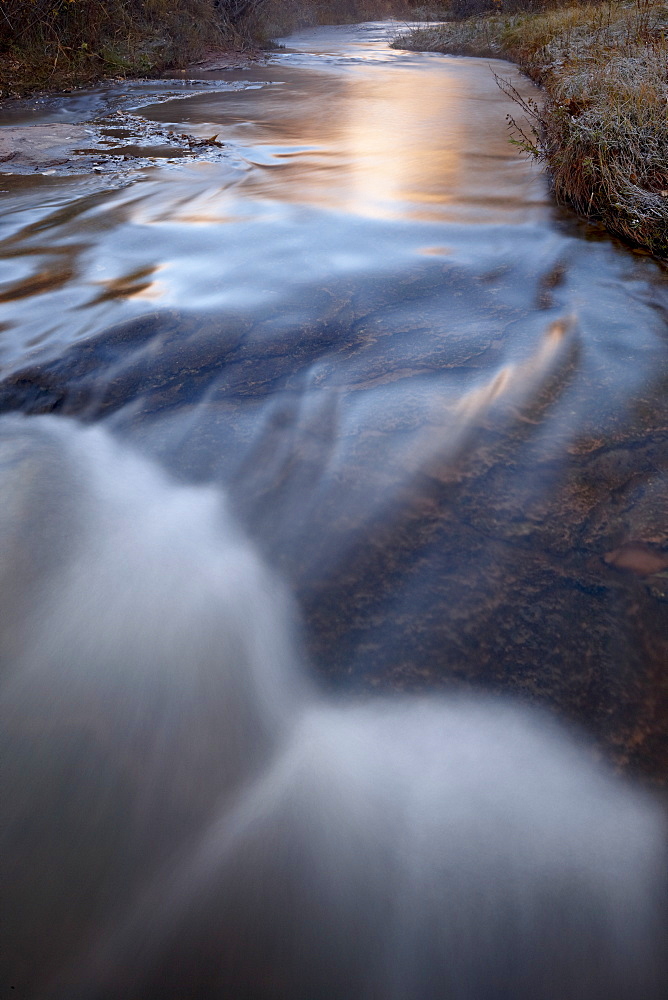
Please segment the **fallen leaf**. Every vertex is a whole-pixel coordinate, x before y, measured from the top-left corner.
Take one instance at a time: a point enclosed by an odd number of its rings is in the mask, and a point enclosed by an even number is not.
[[[616,568],[630,571],[641,577],[649,576],[660,572],[668,568],[668,552],[657,550],[641,542],[629,542],[606,554],[603,561]]]

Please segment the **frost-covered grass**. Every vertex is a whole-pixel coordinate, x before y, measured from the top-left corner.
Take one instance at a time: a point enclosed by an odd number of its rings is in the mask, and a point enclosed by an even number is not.
[[[611,231],[668,259],[668,4],[663,0],[637,0],[633,3],[610,2],[529,13],[495,14],[419,29],[394,41],[394,47],[509,58],[546,89],[544,107],[530,109],[535,133],[524,139],[515,137],[531,153],[548,163],[556,197],[587,217],[601,219]]]

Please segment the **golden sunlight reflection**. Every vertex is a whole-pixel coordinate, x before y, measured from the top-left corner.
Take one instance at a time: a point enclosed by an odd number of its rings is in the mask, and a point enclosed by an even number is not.
[[[140,268],[128,274],[123,274],[111,279],[105,279],[91,283],[103,289],[89,304],[94,305],[107,301],[118,299],[138,299],[151,301],[158,299],[165,294],[165,287],[163,282],[153,280],[153,275],[157,272],[164,269],[165,265],[153,265],[146,267]]]
[[[488,382],[476,387],[465,394],[455,407],[455,412],[468,423],[481,419],[498,399],[505,397],[510,401],[519,402],[522,397],[529,396],[534,391],[536,384],[547,377],[560,356],[560,348],[575,325],[573,317],[559,318],[549,325],[536,351],[528,359],[521,363],[510,363],[499,369]]]
[[[222,115],[205,102],[193,105],[190,118],[209,131],[213,114],[247,159],[248,173],[239,183],[243,193],[255,198],[314,204],[372,218],[408,218],[432,222],[452,219],[476,223],[525,221],[537,207],[545,208],[545,189],[540,174],[509,145],[505,130],[498,125],[512,108],[510,99],[500,91],[486,62],[483,70],[471,59],[472,66],[433,66],[388,68],[380,79],[372,67],[358,65],[333,83],[327,74],[311,74],[304,78],[298,91],[275,85],[221,97]],[[530,84],[515,81],[519,88],[532,88]]]
[[[425,108],[425,74],[418,72],[404,71],[395,74],[390,88],[381,80],[352,78],[349,84],[350,98],[346,103],[347,113],[341,142],[349,165],[341,181],[341,205],[348,211],[385,215],[395,215],[397,206],[405,203],[446,204],[451,200],[457,187],[460,162],[456,129],[439,127],[454,122],[452,90],[447,86],[428,88],[428,107]],[[411,134],[410,153],[406,148],[406,132]]]
[[[468,422],[480,417],[497,399],[507,393],[516,381],[517,369],[514,365],[505,365],[487,382],[469,391],[459,402],[455,408],[456,412]]]
[[[470,446],[471,434],[483,425],[502,422],[507,418],[524,423],[538,423],[536,408],[540,409],[544,392],[552,376],[559,371],[566,371],[572,359],[571,349],[576,343],[576,325],[573,317],[568,316],[555,320],[547,326],[534,351],[522,361],[510,361],[496,369],[487,380],[473,386],[455,400],[449,395],[437,396],[430,408],[431,412],[428,425],[410,441],[401,454],[401,466],[408,476],[433,464],[452,463]]]

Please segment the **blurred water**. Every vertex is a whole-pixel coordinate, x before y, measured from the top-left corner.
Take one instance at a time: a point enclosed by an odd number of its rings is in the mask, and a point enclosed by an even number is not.
[[[648,796],[614,779],[548,717],[483,696],[326,701],[311,686],[294,633],[292,609],[282,587],[231,520],[218,490],[176,484],[100,430],[50,416],[0,419],[0,458],[6,501],[2,516],[2,680],[0,688],[2,779],[3,983],[23,997],[176,998],[430,998],[440,995],[469,1000],[497,997],[596,1000],[658,999],[664,995],[666,816]]]
[[[10,743],[7,796],[13,857],[10,986],[52,980],[62,996],[342,997],[607,998],[655,995],[653,882],[660,895],[660,822],[649,803],[605,777],[546,720],[495,702],[497,691],[542,704],[585,727],[618,766],[663,783],[668,769],[668,447],[668,285],[665,269],[551,206],[544,176],[509,145],[505,116],[517,110],[495,84],[492,69],[530,96],[535,91],[508,63],[391,51],[386,24],[303,31],[265,65],[200,73],[197,80],[123,83],[1,108],[0,128],[21,122],[112,122],[116,110],[228,144],[208,162],[155,164],[119,176],[1,176],[0,411],[28,415],[3,418],[0,651],[9,678],[2,696]],[[430,691],[432,700],[326,707],[314,684],[342,693]],[[297,596],[304,620],[305,658],[290,635],[292,613],[275,570]],[[461,691],[490,691],[479,704]]]

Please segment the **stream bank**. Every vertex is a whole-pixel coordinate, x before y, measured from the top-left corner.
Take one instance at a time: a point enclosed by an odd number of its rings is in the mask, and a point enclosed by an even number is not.
[[[557,201],[570,205],[585,218],[600,220],[611,233],[664,259],[668,258],[668,126],[666,117],[668,48],[666,37],[668,7],[665,2],[636,0],[633,4],[615,2],[535,12],[506,13],[470,18],[465,21],[424,26],[393,41],[395,48],[510,59],[545,89],[548,98],[540,108],[536,103],[522,110],[531,118],[532,132],[513,130],[510,136],[529,154],[547,163]]]
[[[180,69],[205,56],[213,49],[231,51],[233,65],[234,50],[257,47],[262,36],[262,12],[269,6],[269,0],[145,0],[141,3],[124,0],[3,0],[0,19],[0,98],[19,97],[40,91],[65,91],[111,77],[155,76],[172,68]]]
[[[374,19],[409,15],[413,0],[141,0],[3,0],[0,9],[0,99],[21,97],[40,92],[65,92],[111,78],[158,77],[164,73],[206,61],[213,53],[224,56],[228,68],[274,44],[269,40],[308,25],[363,22]]]

